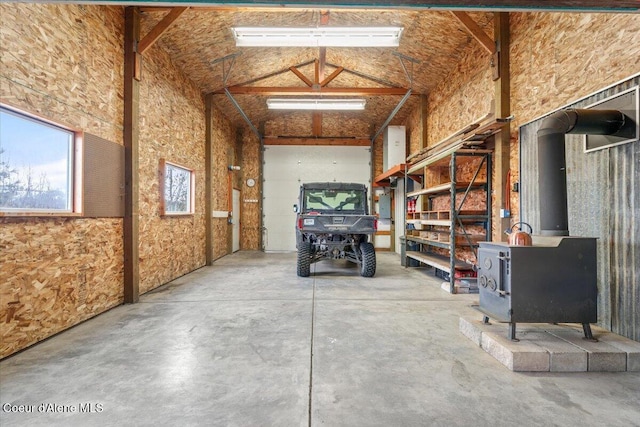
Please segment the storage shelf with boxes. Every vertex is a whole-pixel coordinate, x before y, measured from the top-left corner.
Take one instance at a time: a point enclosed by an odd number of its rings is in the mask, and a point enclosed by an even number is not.
[[[451,293],[462,293],[477,292],[475,269],[478,242],[490,240],[491,226],[491,150],[484,148],[478,139],[461,135],[439,145],[441,149],[433,150],[425,156],[413,156],[414,161],[407,169],[407,179],[411,179],[417,173],[421,174],[422,181],[417,188],[407,193],[407,206],[415,206],[414,210],[407,212],[405,224],[407,247],[405,265],[412,266],[408,260],[432,267],[436,276],[446,280],[442,287]],[[467,146],[466,140],[475,142]]]

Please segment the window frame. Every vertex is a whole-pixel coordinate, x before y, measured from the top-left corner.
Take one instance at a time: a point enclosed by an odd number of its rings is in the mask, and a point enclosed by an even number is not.
[[[83,151],[84,131],[78,128],[70,126],[55,120],[49,119],[38,114],[35,114],[2,102],[0,102],[0,110],[5,110],[12,114],[23,117],[27,120],[43,123],[43,125],[50,126],[63,130],[72,134],[72,139],[71,158],[68,165],[70,172],[71,183],[70,188],[71,193],[69,197],[71,204],[71,210],[40,209],[6,208],[0,207],[0,217],[83,217]]]
[[[195,214],[195,171],[192,169],[177,163],[169,161],[161,157],[160,161],[159,174],[160,206],[160,216],[165,217],[181,217],[193,215]],[[165,198],[166,178],[166,172],[168,167],[172,167],[189,173],[189,190],[188,211],[167,211],[166,208],[167,202]]]
[[[636,85],[631,88],[611,95],[584,108],[597,110],[600,109],[619,110],[631,118],[635,121],[634,135],[629,138],[609,135],[605,135],[585,134],[583,137],[584,143],[584,153],[589,153],[610,148],[625,144],[634,143],[640,140],[640,86]],[[624,95],[630,95],[631,99],[625,102]]]

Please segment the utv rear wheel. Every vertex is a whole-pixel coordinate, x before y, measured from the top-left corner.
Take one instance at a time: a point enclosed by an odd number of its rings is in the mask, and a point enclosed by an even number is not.
[[[297,270],[297,275],[300,277],[309,277],[310,273],[311,255],[311,246],[310,242],[304,241],[300,242],[298,247]]]
[[[368,242],[363,242],[365,243],[361,243],[360,248],[362,256],[361,272],[360,273],[362,277],[374,277],[376,270],[376,257],[375,250],[373,244]]]

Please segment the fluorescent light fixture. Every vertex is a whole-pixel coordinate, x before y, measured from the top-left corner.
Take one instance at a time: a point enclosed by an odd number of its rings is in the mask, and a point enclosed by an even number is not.
[[[232,31],[238,47],[278,47],[282,46],[289,47],[397,47],[404,27],[335,27],[323,26],[314,28],[304,27],[233,27]]]
[[[342,99],[313,98],[309,99],[267,99],[267,105],[269,109],[294,110],[364,110],[366,102],[366,99]]]

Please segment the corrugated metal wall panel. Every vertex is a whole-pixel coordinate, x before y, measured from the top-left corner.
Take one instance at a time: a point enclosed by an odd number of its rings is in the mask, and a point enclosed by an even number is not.
[[[619,334],[640,341],[640,142],[631,143],[589,153],[584,153],[584,137],[580,135],[566,135],[566,147],[569,229],[572,236],[598,237],[598,324]],[[520,127],[520,174],[521,190],[520,199],[522,220],[531,224],[535,233],[539,228],[539,222],[537,154],[537,131],[543,118]],[[640,77],[636,77],[577,102],[570,107],[581,108],[640,84]]]
[[[610,169],[612,178],[611,183],[611,192],[616,195],[610,199],[611,207],[610,233],[611,237],[611,264],[612,278],[611,282],[612,326],[613,330],[622,335],[640,340],[640,142],[622,146],[617,150],[611,150],[611,156]]]
[[[523,126],[519,130],[520,144],[520,208],[521,220],[530,224],[535,232],[540,230],[538,195],[538,183],[537,157],[538,153],[536,141],[536,135],[540,125],[541,121],[539,120]]]
[[[608,239],[603,236],[609,235],[609,205],[606,201],[612,198],[610,186],[605,184],[609,181],[609,152],[605,150],[584,154],[584,137],[580,135],[567,135],[565,139],[566,143],[568,210],[569,228],[572,236],[597,237],[598,261],[598,316],[599,322],[603,327],[611,328],[610,285],[610,252]]]

